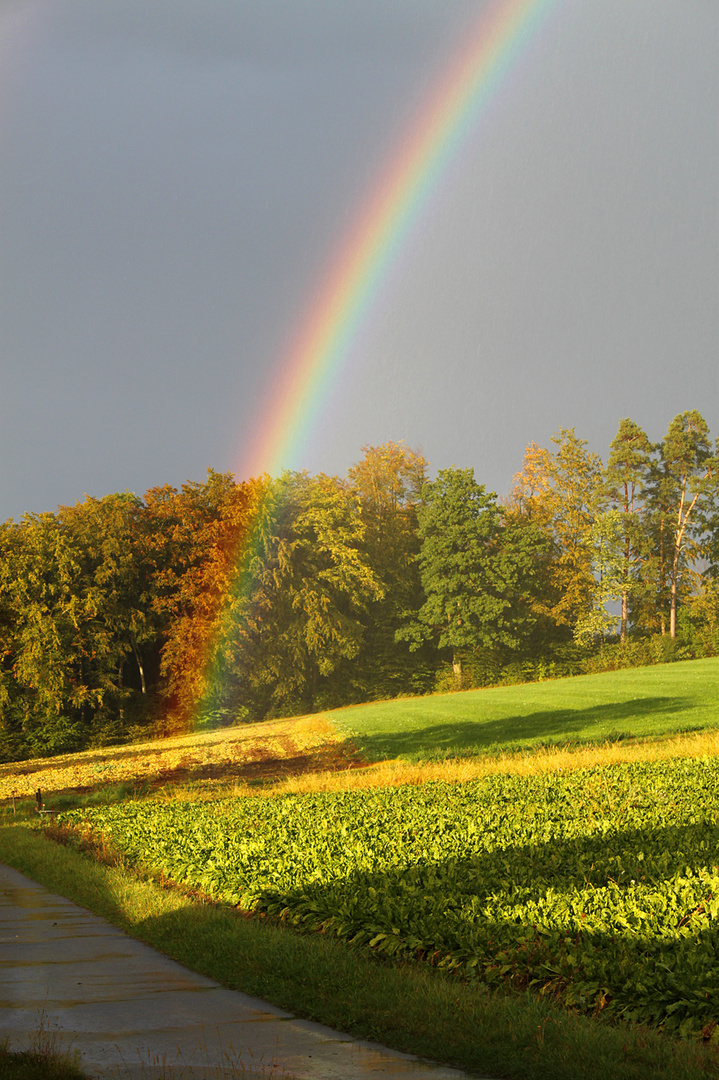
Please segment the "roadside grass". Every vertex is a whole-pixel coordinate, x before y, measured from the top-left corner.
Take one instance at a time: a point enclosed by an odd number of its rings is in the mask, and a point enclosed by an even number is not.
[[[719,657],[541,682],[363,704],[323,714],[348,739],[352,740],[365,760],[400,759],[412,762],[488,754],[562,744],[578,745],[641,738],[653,738],[703,730],[719,731]]]
[[[568,1012],[540,995],[492,993],[419,965],[382,962],[321,934],[301,934],[282,925],[250,917],[241,917],[229,907],[203,902],[176,888],[165,888],[131,874],[123,865],[107,865],[47,839],[38,831],[19,825],[0,828],[0,859],[53,890],[86,907],[182,963],[226,985],[263,998],[296,1013],[412,1053],[478,1073],[519,1080],[695,1080],[719,1076],[718,1048],[673,1041],[647,1029],[611,1026]]]
[[[10,1050],[6,1039],[0,1043],[0,1080],[90,1080],[86,1072],[82,1070],[78,1062],[78,1055],[69,1053],[57,1047],[47,1032],[40,1030],[33,1046],[24,1050]]]

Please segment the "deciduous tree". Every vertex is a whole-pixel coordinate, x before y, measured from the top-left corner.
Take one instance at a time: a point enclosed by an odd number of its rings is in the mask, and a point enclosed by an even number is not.
[[[627,638],[629,603],[630,594],[637,592],[638,574],[643,557],[646,553],[646,534],[641,513],[642,507],[641,503],[653,448],[646,434],[641,427],[629,418],[625,418],[620,421],[618,432],[611,444],[605,476],[608,497],[623,514],[619,525],[621,534],[622,560],[620,572],[621,584],[620,593],[621,605],[620,628],[620,639],[623,643]]]
[[[509,652],[516,651],[533,623],[527,596],[534,567],[534,558],[541,545],[539,531],[530,525],[505,525],[503,509],[497,504],[496,495],[474,480],[473,469],[441,469],[436,482],[424,485],[422,506],[418,510],[419,532],[422,543],[420,558],[421,577],[426,599],[418,614],[400,633],[416,647],[427,638],[435,639],[440,648],[451,648],[455,674],[461,674],[461,650],[499,649]]]
[[[362,648],[351,669],[343,672],[344,685],[349,688],[355,699],[388,697],[430,688],[436,666],[435,651],[426,649],[410,653],[405,643],[397,643],[394,632],[407,614],[418,610],[424,600],[417,561],[420,545],[417,529],[417,509],[426,475],[427,464],[421,453],[396,442],[388,442],[379,446],[363,446],[363,457],[348,473],[349,487],[359,500],[364,530],[364,546],[369,562],[383,589],[383,596],[371,604],[364,619],[365,630]]]
[[[254,703],[274,715],[313,709],[325,681],[346,661],[357,658],[364,634],[363,619],[370,604],[382,596],[382,586],[370,565],[364,547],[364,527],[358,498],[336,477],[286,474],[273,484],[262,540],[249,566],[250,586],[235,604],[238,639],[237,665],[256,694]]]
[[[573,429],[561,428],[552,439],[557,449],[550,451],[533,444],[527,448],[523,469],[515,476],[507,506],[514,521],[534,524],[542,533],[547,543],[544,570],[535,599],[536,612],[555,625],[574,631],[578,621],[595,608],[596,581],[593,570],[594,553],[592,542],[592,531],[595,521],[604,509],[603,467],[599,456],[587,450],[587,441],[577,437]]]

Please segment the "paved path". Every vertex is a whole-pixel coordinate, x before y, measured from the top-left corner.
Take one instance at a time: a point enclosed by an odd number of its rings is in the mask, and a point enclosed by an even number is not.
[[[128,1080],[228,1080],[235,1077],[264,1077],[268,1080],[354,1080],[370,1076],[382,1080],[462,1080],[462,1072],[433,1065],[292,1016],[287,1012],[198,975],[123,933],[105,920],[52,893],[0,863],[0,1039],[9,1036],[11,1046],[26,1046],[40,1023],[64,1045],[80,1050],[82,1065],[90,1075]]]

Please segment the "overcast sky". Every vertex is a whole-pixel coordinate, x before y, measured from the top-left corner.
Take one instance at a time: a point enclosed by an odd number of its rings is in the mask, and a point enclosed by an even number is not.
[[[203,479],[207,468],[238,471],[295,329],[313,305],[322,277],[413,119],[483,7],[474,0],[0,0],[0,520],[109,492]],[[715,435],[719,432],[719,4],[714,0],[558,0],[442,178],[371,309],[301,460],[286,465],[343,474],[367,445],[394,438],[423,449],[433,468],[473,465],[477,479],[503,494],[530,440],[546,444],[558,426],[573,426],[603,456],[622,416],[631,416],[658,440],[677,411],[699,407]]]

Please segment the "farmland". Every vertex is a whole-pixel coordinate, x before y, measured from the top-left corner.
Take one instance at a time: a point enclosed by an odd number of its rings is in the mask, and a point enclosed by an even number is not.
[[[2,766],[1,793],[30,796],[39,786],[53,814],[43,839],[26,825],[31,805],[20,798],[18,827],[0,830],[1,856],[201,971],[306,1015],[453,1063],[502,1075],[508,1047],[493,1044],[493,1029],[523,1032],[506,1075],[519,1077],[714,1076],[719,1012],[719,947],[715,929],[719,906],[719,660],[707,660],[544,683],[369,704],[327,713]],[[441,1033],[428,1013],[378,1011],[376,979],[397,979],[388,1002],[419,978],[422,1000],[447,1000]],[[555,1048],[539,1046],[521,995],[527,994],[557,1031]],[[593,1017],[623,1024],[600,1070],[589,1030],[575,1027],[582,1021],[614,1038],[612,1025],[595,1025]],[[683,1037],[699,1056],[680,1070],[673,1038],[653,1044],[643,1030]],[[452,1002],[468,1012],[464,1048],[449,1057],[440,1048],[460,1038]],[[206,928],[194,939],[195,919],[216,921],[224,944],[212,946]],[[487,1010],[482,1046],[476,1045],[477,1010]],[[629,1038],[638,1064],[622,1072]],[[3,819],[16,821],[6,800]]]
[[[44,794],[95,790],[117,784],[183,787],[211,794],[230,788],[241,794],[261,784],[275,790],[314,790],[328,786],[372,786],[433,779],[466,780],[496,772],[534,772],[607,763],[719,753],[719,659],[707,659],[539,683],[377,702],[304,717],[273,721],[0,765],[0,799],[32,796],[39,787]]]
[[[129,862],[238,907],[277,916],[307,928],[333,934],[391,957],[430,959],[433,964],[492,985],[503,983],[552,991],[573,1006],[675,1029],[683,1035],[713,1032],[719,1010],[719,960],[715,926],[719,898],[719,761],[707,759],[584,770],[547,777],[496,777],[463,785],[433,784],[361,792],[289,795],[270,800],[249,798],[200,803],[143,801],[64,814],[62,821],[103,835]]]

